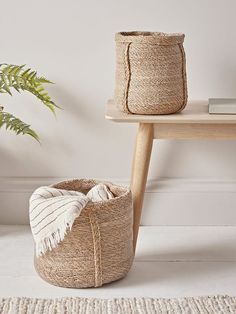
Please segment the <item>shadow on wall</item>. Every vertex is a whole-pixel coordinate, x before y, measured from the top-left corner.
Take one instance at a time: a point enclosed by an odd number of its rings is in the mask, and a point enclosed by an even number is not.
[[[154,180],[160,177],[169,178],[167,177],[192,178],[219,178],[236,179],[236,169],[235,165],[236,147],[236,141],[230,140],[219,140],[215,141],[205,140],[195,140],[191,141],[185,140],[169,140],[171,141],[155,141],[154,143],[151,165],[154,168],[151,172],[151,176]],[[159,147],[160,142],[163,147],[161,151]]]
[[[107,101],[107,97],[101,96],[97,98],[93,96],[84,98],[78,97],[74,94],[69,92],[64,86],[57,85],[53,89],[56,98],[61,100],[59,101],[64,104],[65,111],[60,114],[61,118],[64,113],[76,126],[76,132],[78,132],[78,140],[82,133],[86,138],[95,148],[99,146],[99,151],[97,151],[98,156],[103,152],[104,156],[99,157],[103,159],[109,155],[111,159],[115,155],[122,155],[121,150],[127,150],[127,155],[125,158],[130,155],[130,148],[133,155],[133,144],[135,137],[134,133],[137,127],[137,125],[115,123],[105,119],[105,110]],[[69,152],[71,147],[68,147]],[[109,145],[110,149],[107,149]]]
[[[31,146],[21,154],[22,152],[18,154],[16,153],[18,150],[16,145],[14,140],[12,147],[7,140],[6,145],[8,142],[8,147],[2,143],[0,150],[0,177],[14,177],[21,176],[21,169],[24,168],[29,170],[34,169],[45,169],[49,175],[52,175],[52,168],[50,164],[45,161],[43,162],[39,156],[37,160],[37,154],[34,154],[33,150],[40,149],[39,144],[31,140],[30,144]],[[6,135],[7,139],[11,139],[11,136],[15,137],[15,133],[10,135]],[[21,141],[17,145],[19,145],[19,149],[23,145]],[[32,176],[28,172],[23,176]],[[2,137],[6,134],[1,134]],[[35,146],[33,146],[36,145],[36,149]]]
[[[53,89],[53,90],[55,94],[56,98],[60,100],[60,103],[64,104],[63,108],[66,112],[67,114],[71,115],[75,119],[81,124],[85,124],[92,128],[96,129],[97,125],[99,124],[99,120],[97,116],[96,110],[93,110],[93,108],[88,100],[76,97],[62,86],[61,86],[57,84]]]
[[[83,142],[82,137],[89,136],[89,133],[96,135],[100,130],[99,125],[99,121],[96,110],[94,110],[88,100],[82,100],[77,98],[75,93],[71,93],[62,86],[56,84],[50,91],[52,98],[58,100],[58,104],[62,106],[62,110],[58,110],[56,117],[57,121],[53,121],[53,117],[46,112],[36,111],[32,108],[31,103],[23,109],[30,111],[30,121],[34,121],[33,126],[37,129],[42,143],[41,147],[27,136],[22,137],[18,139],[12,132],[6,132],[2,128],[0,136],[2,139],[0,147],[0,169],[4,166],[4,171],[0,172],[0,176],[45,176],[58,176],[58,168],[63,169],[64,165],[63,162],[68,163],[79,153],[82,159],[86,158],[83,154],[83,148],[80,142]],[[38,120],[34,117],[39,114]],[[9,143],[12,139],[13,146]]]
[[[3,166],[4,168],[8,167],[11,167],[12,164],[14,164],[18,163],[18,158],[3,148],[1,144],[0,149],[0,178],[3,174]],[[0,130],[1,133],[3,131],[1,130]],[[1,136],[3,136],[2,134]]]

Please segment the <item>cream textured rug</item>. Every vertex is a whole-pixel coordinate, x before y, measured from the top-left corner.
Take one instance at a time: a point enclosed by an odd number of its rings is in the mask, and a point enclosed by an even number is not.
[[[130,314],[154,314],[158,313],[175,314],[190,314],[194,313],[199,314],[227,314],[236,313],[236,297],[222,296],[214,296],[210,297],[194,297],[178,299],[154,299],[150,298],[114,299],[73,298],[47,299],[14,298],[0,298],[0,313],[3,314],[73,314]]]

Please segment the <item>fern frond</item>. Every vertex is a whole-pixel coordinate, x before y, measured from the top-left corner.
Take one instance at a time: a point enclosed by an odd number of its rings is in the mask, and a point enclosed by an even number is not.
[[[53,82],[49,80],[44,77],[40,76],[42,77],[37,77],[36,80],[37,81],[41,83],[51,84],[55,84]]]
[[[20,66],[16,65],[0,64],[0,93],[7,93],[12,95],[11,90],[14,89],[19,92],[22,91],[27,91],[35,96],[47,107],[55,114],[55,108],[59,108],[46,91],[43,84],[51,84],[52,82],[43,77],[37,76],[37,72],[29,68],[25,69],[25,65]]]
[[[39,142],[39,138],[37,134],[34,130],[29,127],[31,126],[27,124],[18,118],[17,118],[11,114],[6,112],[0,111],[0,128],[4,126],[5,124],[6,129],[8,129],[14,131],[17,135],[22,134],[24,135],[25,134],[29,135]]]

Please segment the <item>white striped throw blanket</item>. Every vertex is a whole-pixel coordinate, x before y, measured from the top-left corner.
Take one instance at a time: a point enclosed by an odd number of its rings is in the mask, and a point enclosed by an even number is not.
[[[71,229],[75,220],[89,201],[95,202],[114,198],[114,196],[105,184],[100,183],[92,188],[86,195],[80,192],[69,190],[58,189],[51,187],[40,187],[33,193],[30,199],[30,206],[29,210],[30,220],[30,224],[36,247],[36,255],[39,256],[56,247],[64,238],[67,231]]]

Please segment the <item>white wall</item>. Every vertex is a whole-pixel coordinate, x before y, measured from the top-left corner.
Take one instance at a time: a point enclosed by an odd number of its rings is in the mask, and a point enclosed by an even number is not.
[[[128,182],[135,132],[135,126],[115,124],[104,119],[105,102],[113,96],[115,54],[114,33],[121,30],[144,30],[174,32],[182,32],[186,34],[185,47],[187,59],[189,99],[206,99],[210,97],[236,97],[236,21],[235,16],[236,4],[234,0],[223,1],[219,0],[154,0],[86,1],[76,0],[6,1],[0,0],[1,17],[0,22],[0,62],[27,64],[57,83],[49,88],[51,94],[64,110],[58,111],[56,119],[30,95],[0,96],[0,102],[7,109],[33,125],[40,135],[42,142],[41,147],[28,137],[17,137],[11,133],[0,130],[0,200],[2,204],[0,211],[0,221],[4,223],[27,222],[27,198],[34,186],[51,180],[43,177],[78,177],[108,178],[116,181]],[[159,184],[157,190],[161,196],[152,198],[145,205],[146,213],[143,218],[143,223],[178,224],[228,224],[236,222],[236,212],[233,207],[236,175],[235,159],[236,153],[236,143],[232,141],[211,142],[207,141],[155,141],[150,172],[150,178],[166,183],[168,192]],[[26,191],[22,182],[29,182]],[[224,205],[225,198],[228,202],[232,207]],[[155,209],[155,220],[150,214]],[[169,204],[172,196],[175,206]],[[202,188],[199,194],[199,184]]]

